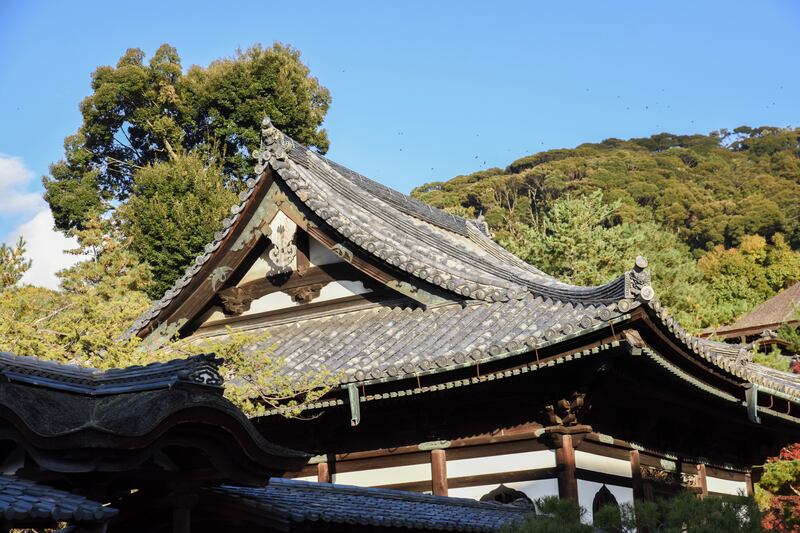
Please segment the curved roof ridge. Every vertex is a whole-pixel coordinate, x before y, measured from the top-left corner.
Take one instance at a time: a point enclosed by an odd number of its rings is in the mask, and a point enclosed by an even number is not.
[[[565,301],[610,303],[629,296],[628,281],[624,275],[606,284],[593,287],[578,287],[561,281],[515,258],[495,243],[487,246],[488,237],[474,225],[466,224],[463,233],[450,231],[451,235],[444,234],[439,224],[414,223],[400,215],[408,213],[396,205],[396,197],[372,194],[371,186],[364,188],[366,178],[326,159],[294,141],[275,127],[265,117],[262,133],[262,144],[257,171],[270,167],[282,178],[304,204],[347,239],[378,258],[430,283],[468,298],[489,301],[501,301],[521,298],[525,293],[532,292]],[[402,234],[396,239],[389,230],[378,234],[381,224],[387,229],[403,228]],[[382,192],[388,189],[380,185]]]

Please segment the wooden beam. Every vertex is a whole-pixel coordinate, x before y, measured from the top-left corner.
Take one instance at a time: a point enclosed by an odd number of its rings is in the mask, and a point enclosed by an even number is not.
[[[317,478],[318,482],[329,483],[331,482],[331,477],[328,462],[321,462],[317,464]]]
[[[301,276],[305,275],[305,274],[310,267],[310,245],[308,233],[302,229],[298,227],[295,236],[297,252],[296,253],[296,272]]]
[[[697,465],[698,480],[700,489],[700,495],[702,499],[708,495],[707,477],[706,472],[706,465],[702,463]]]
[[[448,484],[446,466],[446,451],[443,449],[435,449],[431,451],[431,479],[432,491],[433,495],[448,496]]]
[[[746,496],[750,497],[754,496],[754,489],[751,472],[750,474],[749,472],[745,474],[745,476]]]
[[[578,502],[578,490],[576,472],[575,454],[572,439],[572,435],[566,434],[561,436],[561,446],[556,449],[556,463],[559,468],[558,481],[559,497],[562,499],[571,499]]]
[[[632,450],[629,452],[633,487],[633,495],[634,501],[644,501],[644,492],[642,480],[639,450]]]

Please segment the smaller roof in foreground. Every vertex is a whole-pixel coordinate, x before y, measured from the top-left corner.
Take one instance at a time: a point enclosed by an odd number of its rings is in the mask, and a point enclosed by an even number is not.
[[[263,512],[265,519],[282,518],[298,524],[311,522],[335,524],[344,524],[378,528],[411,528],[415,529],[475,532],[496,532],[507,524],[523,520],[532,510],[504,504],[474,501],[469,499],[427,495],[397,490],[369,488],[277,478],[271,478],[267,487],[253,488],[226,486],[210,489],[213,494],[253,511]]]
[[[0,522],[14,523],[85,522],[93,523],[106,521],[118,514],[118,510],[88,499],[82,496],[8,475],[0,475]]]

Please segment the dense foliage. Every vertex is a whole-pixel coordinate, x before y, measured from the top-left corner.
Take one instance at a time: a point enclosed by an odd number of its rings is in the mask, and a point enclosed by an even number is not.
[[[15,246],[9,246],[5,244],[0,244],[0,290],[17,284],[25,273],[31,266],[31,261],[25,258],[25,241],[21,236]]]
[[[271,356],[271,349],[266,337],[232,333],[223,341],[194,344],[172,340],[163,345],[151,346],[137,337],[121,340],[122,334],[151,303],[144,290],[150,283],[150,270],[130,251],[130,239],[126,239],[114,221],[96,219],[86,223],[85,228],[75,233],[80,246],[72,252],[86,259],[58,273],[61,283],[61,291],[29,286],[8,286],[0,290],[0,351],[102,369],[138,365],[201,353],[215,353],[226,360],[223,371],[227,379],[226,396],[250,415],[262,414],[267,407],[283,407],[286,416],[299,416],[298,405],[318,398],[328,392],[335,377],[328,373],[316,373],[289,378],[281,372],[283,360]],[[257,343],[267,347],[259,350],[244,348]]]
[[[552,150],[516,160],[506,170],[492,169],[416,188],[412,194],[424,201],[466,217],[483,213],[499,241],[523,258],[555,276],[577,284],[605,283],[630,267],[636,254],[647,256],[658,296],[686,326],[694,329],[727,323],[800,278],[800,130],[743,127],[710,135],[678,136],[666,134],[625,141],[613,139],[568,150]]]
[[[53,164],[44,182],[47,200],[60,230],[75,228],[105,211],[116,201],[125,201],[133,191],[134,174],[139,169],[172,159],[181,152],[196,151],[218,159],[225,176],[231,180],[240,180],[251,174],[253,165],[251,154],[259,147],[261,121],[267,113],[275,124],[298,140],[325,152],[328,146],[327,133],[320,127],[330,103],[330,96],[300,60],[300,53],[292,48],[278,44],[266,49],[256,45],[232,58],[215,61],[206,68],[194,66],[184,73],[177,51],[167,44],[160,46],[147,65],[142,50],[130,48],[114,67],[100,66],[92,75],[92,93],[80,105],[83,121],[77,132],[65,139],[65,159]]]
[[[754,500],[742,497],[717,497],[700,499],[689,493],[684,493],[674,498],[659,500],[655,502],[643,501],[632,504],[613,505],[605,506],[594,513],[592,525],[585,521],[586,511],[573,502],[552,497],[541,498],[535,502],[536,514],[532,514],[528,520],[522,524],[506,527],[504,533],[633,533],[637,531],[647,531],[651,533],[756,533],[764,531],[761,525],[761,514]]]
[[[122,222],[122,229],[131,241],[131,248],[143,262],[149,265],[153,279],[145,289],[151,298],[158,298],[170,287],[220,228],[220,221],[230,213],[229,208],[236,200],[235,192],[225,187],[221,169],[212,163],[208,164],[195,154],[177,156],[174,160],[146,167],[136,172],[131,196],[127,203],[118,209],[117,215]]]
[[[301,61],[299,51],[277,43],[268,49],[256,45],[231,57],[214,61],[206,68],[194,66],[185,71],[175,48],[162,44],[147,64],[140,49],[129,49],[114,67],[100,66],[92,75],[92,93],[80,105],[83,121],[77,132],[65,139],[65,159],[51,165],[49,176],[44,177],[45,197],[53,213],[57,228],[68,232],[84,228],[88,221],[115,211],[122,222],[120,229],[131,241],[131,250],[151,268],[152,278],[145,290],[152,298],[163,293],[210,240],[228,210],[243,179],[251,176],[254,163],[252,155],[260,144],[260,124],[265,115],[294,138],[325,153],[329,143],[322,122],[330,104],[330,95]]]
[[[764,466],[762,477],[756,487],[756,498],[764,512],[763,524],[766,529],[773,531],[779,531],[792,532],[800,530],[800,444],[793,444],[782,449],[778,456],[769,458]]]

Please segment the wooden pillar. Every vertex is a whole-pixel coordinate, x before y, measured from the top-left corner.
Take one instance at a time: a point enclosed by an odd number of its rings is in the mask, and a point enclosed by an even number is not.
[[[431,451],[431,471],[432,493],[435,495],[444,496],[448,496],[448,489],[446,465],[446,453],[444,449],[435,449]]]
[[[640,455],[638,450],[630,450],[630,461],[632,478],[633,494],[634,501],[641,501],[645,499],[645,497],[642,480],[640,460]]]
[[[563,499],[571,499],[578,502],[578,490],[576,472],[575,454],[572,439],[572,435],[566,434],[561,436],[561,446],[556,449],[556,461],[558,469],[558,479],[559,497]]]
[[[752,478],[752,474],[749,472],[745,474],[746,496],[750,497],[754,496],[754,488]]]
[[[701,498],[705,498],[708,494],[707,482],[706,469],[706,465],[702,463],[697,465],[698,481],[699,481],[700,493]]]
[[[329,483],[331,482],[331,477],[328,462],[321,462],[317,464],[317,474],[318,482]]]

